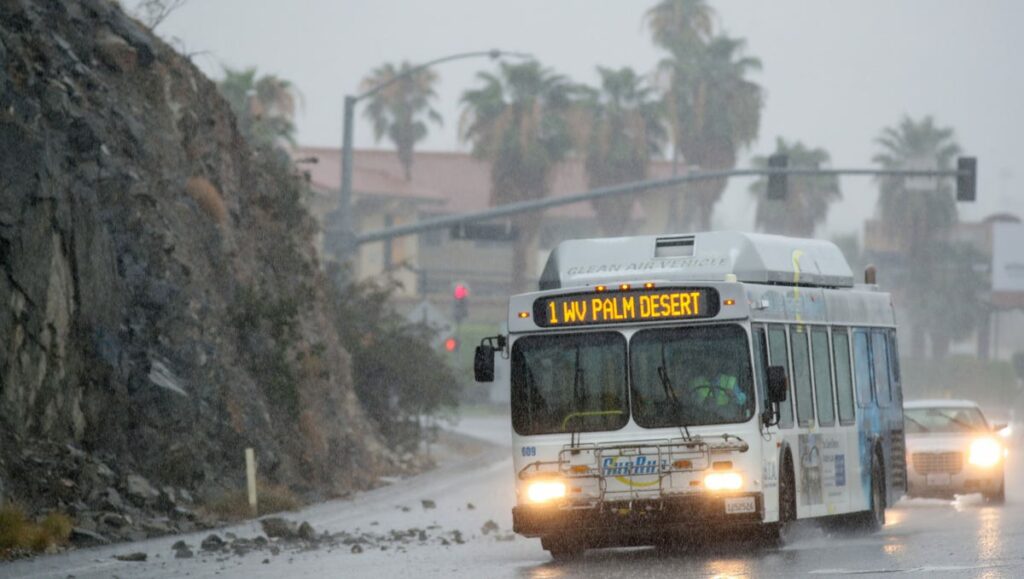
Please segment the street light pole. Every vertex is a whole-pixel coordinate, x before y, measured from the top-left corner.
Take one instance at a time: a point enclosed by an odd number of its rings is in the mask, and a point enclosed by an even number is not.
[[[487,51],[478,51],[455,54],[431,60],[411,68],[401,74],[396,75],[387,81],[356,95],[346,95],[344,101],[341,159],[341,173],[338,208],[337,238],[332,248],[339,262],[345,262],[356,247],[355,225],[352,214],[352,181],[353,139],[355,107],[358,101],[374,95],[392,84],[437,64],[455,60],[485,56],[494,59],[502,57],[532,58],[529,54],[492,49]]]
[[[338,206],[340,235],[336,246],[331,249],[336,252],[340,262],[345,260],[354,247],[354,220],[351,214],[352,200],[352,160],[354,112],[358,97],[346,94],[344,101],[343,134],[341,153],[341,173],[339,202]]]

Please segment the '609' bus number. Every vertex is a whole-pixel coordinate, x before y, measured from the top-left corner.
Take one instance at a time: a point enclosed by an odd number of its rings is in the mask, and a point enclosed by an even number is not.
[[[521,447],[521,453],[523,457],[529,457],[536,456],[536,447],[529,446],[527,447]]]

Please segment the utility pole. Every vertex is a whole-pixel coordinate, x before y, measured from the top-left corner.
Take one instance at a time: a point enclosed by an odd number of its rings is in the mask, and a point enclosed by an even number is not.
[[[516,202],[472,213],[443,216],[353,236],[355,246],[407,235],[418,234],[426,231],[497,219],[595,199],[628,196],[690,182],[746,176],[768,176],[770,180],[769,187],[769,199],[785,199],[789,176],[876,176],[927,177],[952,177],[957,179],[956,200],[963,202],[974,202],[976,198],[977,161],[973,158],[961,158],[957,169],[943,170],[916,170],[863,168],[829,169],[788,167],[788,160],[782,155],[774,161],[773,167],[711,171],[694,171],[679,176],[621,184],[568,195]]]

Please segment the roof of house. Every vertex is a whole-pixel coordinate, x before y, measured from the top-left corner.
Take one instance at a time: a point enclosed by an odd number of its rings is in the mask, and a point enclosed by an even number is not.
[[[415,152],[411,181],[407,181],[395,150],[357,149],[353,151],[353,195],[383,195],[406,198],[433,206],[426,209],[444,213],[461,213],[491,208],[490,164],[467,153],[423,151]],[[324,147],[299,147],[292,153],[295,159],[315,157],[317,162],[303,165],[315,189],[324,192],[338,191],[340,179],[340,149]],[[570,159],[556,168],[551,185],[551,196],[561,196],[588,190],[583,159]],[[548,215],[582,218],[594,218],[594,212],[590,203],[578,203],[546,210]],[[659,160],[651,163],[649,178],[665,178],[672,175],[672,162]],[[634,207],[634,216],[642,215],[640,208]]]

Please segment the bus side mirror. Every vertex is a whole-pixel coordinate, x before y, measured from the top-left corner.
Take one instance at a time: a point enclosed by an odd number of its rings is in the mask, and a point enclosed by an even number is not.
[[[781,404],[787,400],[788,382],[784,366],[768,366],[768,386],[767,391],[768,397],[768,401],[773,404]]]
[[[494,357],[495,349],[491,346],[486,344],[482,344],[476,347],[474,357],[474,376],[476,382],[493,382],[494,378],[495,366]]]

